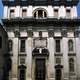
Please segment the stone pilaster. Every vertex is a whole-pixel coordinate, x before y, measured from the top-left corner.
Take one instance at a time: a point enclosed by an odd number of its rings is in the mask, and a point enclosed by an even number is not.
[[[69,71],[68,73],[69,69],[69,65],[67,64],[69,64],[68,59],[68,40],[65,36],[62,40],[62,45],[61,49],[62,47],[62,52],[63,56],[61,57],[63,57],[62,62],[63,68],[63,72],[61,73],[63,73],[62,77],[66,80],[68,80],[68,75]]]
[[[32,38],[30,37],[29,36],[26,42],[28,43],[26,44],[27,50],[27,72],[26,76],[27,80],[32,80]]]
[[[49,52],[49,59],[47,68],[48,72],[47,75],[48,73],[48,80],[54,80],[55,78],[55,70],[54,65],[55,67],[54,60],[54,42],[53,37],[51,37],[47,39],[47,43],[49,44],[47,44]]]
[[[19,48],[19,42],[18,38],[14,38],[13,41],[13,51],[12,64],[12,80],[18,80],[18,60]]]

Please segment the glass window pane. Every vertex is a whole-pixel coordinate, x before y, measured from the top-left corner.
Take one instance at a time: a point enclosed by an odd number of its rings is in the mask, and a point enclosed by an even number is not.
[[[25,80],[26,78],[25,79],[26,73],[25,69],[23,65],[21,65],[19,69],[19,80]]]

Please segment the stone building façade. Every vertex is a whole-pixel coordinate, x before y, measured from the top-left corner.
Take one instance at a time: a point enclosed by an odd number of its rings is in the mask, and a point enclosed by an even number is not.
[[[78,3],[78,0],[2,0],[4,7],[4,15],[2,21],[4,25],[8,35],[9,45],[9,49],[10,57],[12,61],[11,65],[12,65],[11,69],[9,72],[9,80],[80,80],[80,62],[79,64],[80,58],[80,20],[77,15],[77,11],[76,7]]]

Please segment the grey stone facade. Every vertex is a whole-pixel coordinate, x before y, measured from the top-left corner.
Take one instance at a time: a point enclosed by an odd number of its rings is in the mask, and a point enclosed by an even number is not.
[[[8,35],[9,45],[9,49],[10,57],[12,61],[12,66],[10,71],[9,72],[9,80],[80,80],[80,62],[79,64],[80,58],[80,49],[79,51],[80,45],[80,20],[77,16],[77,11],[76,6],[78,2],[79,1],[76,1],[66,2],[66,5],[64,0],[57,4],[58,2],[54,0],[53,1],[51,5],[50,1],[51,0],[49,0],[48,5],[45,5],[45,0],[44,1],[42,5],[37,2],[37,0],[33,0],[35,1],[33,3],[29,2],[27,3],[29,4],[25,4],[25,0],[24,0],[21,2],[17,1],[15,5],[15,1],[11,1],[11,2],[6,0],[6,1],[3,0],[4,10],[4,17],[2,20]],[[55,3],[55,4],[53,3],[54,1]]]

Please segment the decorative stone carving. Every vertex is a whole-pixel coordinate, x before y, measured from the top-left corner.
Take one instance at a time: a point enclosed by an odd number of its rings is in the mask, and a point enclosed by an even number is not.
[[[34,47],[47,47],[47,40],[42,38],[40,39],[41,38],[38,38],[34,39]]]

